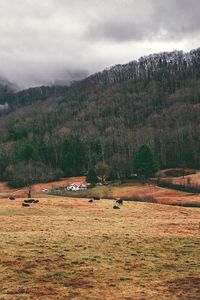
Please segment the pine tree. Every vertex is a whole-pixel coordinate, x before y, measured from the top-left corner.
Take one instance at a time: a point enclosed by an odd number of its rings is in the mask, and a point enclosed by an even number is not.
[[[86,182],[93,184],[96,184],[98,181],[98,179],[95,171],[94,168],[90,168],[87,175],[86,180]]]
[[[26,144],[20,149],[19,156],[20,160],[28,161],[32,158],[34,150],[33,146],[30,144]]]
[[[136,154],[134,168],[135,166],[135,170],[140,178],[146,179],[154,175],[157,170],[158,172],[158,165],[155,158],[154,154],[152,150],[149,146],[145,144],[140,147]]]

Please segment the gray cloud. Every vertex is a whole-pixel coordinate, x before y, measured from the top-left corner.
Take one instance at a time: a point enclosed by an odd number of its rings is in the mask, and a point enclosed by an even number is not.
[[[104,39],[113,40],[118,42],[130,40],[140,41],[143,40],[161,40],[168,39],[179,40],[185,38],[189,38],[200,33],[200,19],[199,15],[200,7],[200,2],[197,0],[170,0],[166,1],[154,0],[149,1],[145,0],[136,1],[132,0],[123,0],[121,1],[110,1],[110,9],[106,10],[104,14],[99,14],[97,21],[94,26],[89,28],[89,36],[93,39]]]
[[[21,0],[17,1],[9,0],[0,0],[0,75],[16,83],[22,88],[56,82],[66,83],[76,79],[80,79],[89,74],[113,64],[122,63],[135,59],[142,55],[160,51],[178,49],[188,50],[199,46],[200,28],[200,20],[199,16],[200,4],[199,0],[170,0],[166,1],[156,0],[103,0],[99,1],[95,0]]]

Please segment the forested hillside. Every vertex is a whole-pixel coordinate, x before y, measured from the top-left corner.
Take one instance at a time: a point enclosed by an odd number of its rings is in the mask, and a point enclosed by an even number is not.
[[[16,93],[11,92],[0,95],[0,177],[19,184],[22,177],[29,181],[48,180],[61,176],[79,175],[84,173],[99,161],[105,161],[112,169],[113,176],[129,176],[134,170],[134,160],[137,149],[144,144],[150,145],[156,155],[160,167],[176,167],[180,166],[200,168],[200,48],[187,53],[176,51],[151,55],[129,63],[125,65],[117,65],[111,68],[95,74],[83,80],[64,87],[55,86],[49,87],[40,87]]]

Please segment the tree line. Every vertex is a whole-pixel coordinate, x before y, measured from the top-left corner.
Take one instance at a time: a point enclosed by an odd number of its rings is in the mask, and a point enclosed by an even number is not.
[[[130,178],[135,171],[141,180],[145,180],[154,174],[158,169],[158,164],[155,155],[148,145],[141,146],[135,154],[133,152],[133,164],[128,166],[126,164],[123,168],[124,159],[118,161],[119,166],[121,162],[121,168],[112,163],[112,161],[107,161],[103,160],[103,154],[101,144],[99,140],[93,140],[89,139],[82,142],[78,136],[73,136],[65,140],[60,139],[53,143],[51,141],[47,144],[40,143],[30,144],[25,143],[14,147],[11,153],[7,154],[5,150],[1,146],[0,151],[0,180],[6,180],[12,186],[17,187],[29,185],[33,183],[50,181],[58,179],[62,177],[66,177],[86,175],[87,181],[93,184],[99,181],[103,184],[108,180],[123,179]]]

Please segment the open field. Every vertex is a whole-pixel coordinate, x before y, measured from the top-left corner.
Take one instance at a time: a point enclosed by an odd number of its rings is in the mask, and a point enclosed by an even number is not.
[[[104,199],[111,197],[116,198],[133,197],[137,196],[139,197],[143,197],[146,195],[152,196],[155,200],[156,203],[165,204],[193,204],[200,205],[200,194],[187,193],[185,192],[160,187],[150,184],[142,185],[138,182],[131,182],[123,184],[112,184],[104,186],[97,186],[94,188],[90,189],[86,192],[67,192],[65,196],[71,196],[80,197],[84,196],[89,198],[93,195],[97,195]],[[49,183],[35,184],[32,186],[33,194],[36,196],[41,195],[41,188],[46,188],[50,190],[56,187],[61,187],[74,182],[84,183],[85,179],[84,175],[79,177],[73,177]],[[0,198],[4,197],[8,197],[9,195],[13,195],[16,197],[27,197],[27,188],[15,189],[9,188],[6,183],[0,183]],[[181,183],[187,182],[188,178],[190,179],[191,183],[198,184],[200,185],[200,171],[197,171],[195,174],[189,175],[184,178],[180,177],[171,177],[172,181],[179,184]],[[45,193],[43,193],[43,197],[46,197]]]
[[[72,177],[57,181],[46,183],[33,184],[32,189],[34,193],[35,194],[41,193],[40,192],[41,188],[46,188],[51,189],[58,186],[61,186],[69,184],[72,182],[83,182],[85,181],[85,177],[83,176],[79,176],[81,177]],[[8,187],[7,183],[0,182],[0,197],[2,193],[7,195],[12,194],[18,197],[22,196],[23,197],[27,196],[27,188],[22,188],[16,189]]]
[[[118,210],[112,210],[114,200],[101,200],[91,204],[85,199],[74,199],[49,196],[39,198],[40,202],[27,208],[21,206],[22,199],[18,198],[14,201],[7,200],[1,193],[0,202],[0,218],[1,222],[0,231],[0,300],[22,299],[103,299],[124,299],[128,300],[151,299],[199,299],[200,291],[200,209],[177,207],[156,204],[127,202]]]

